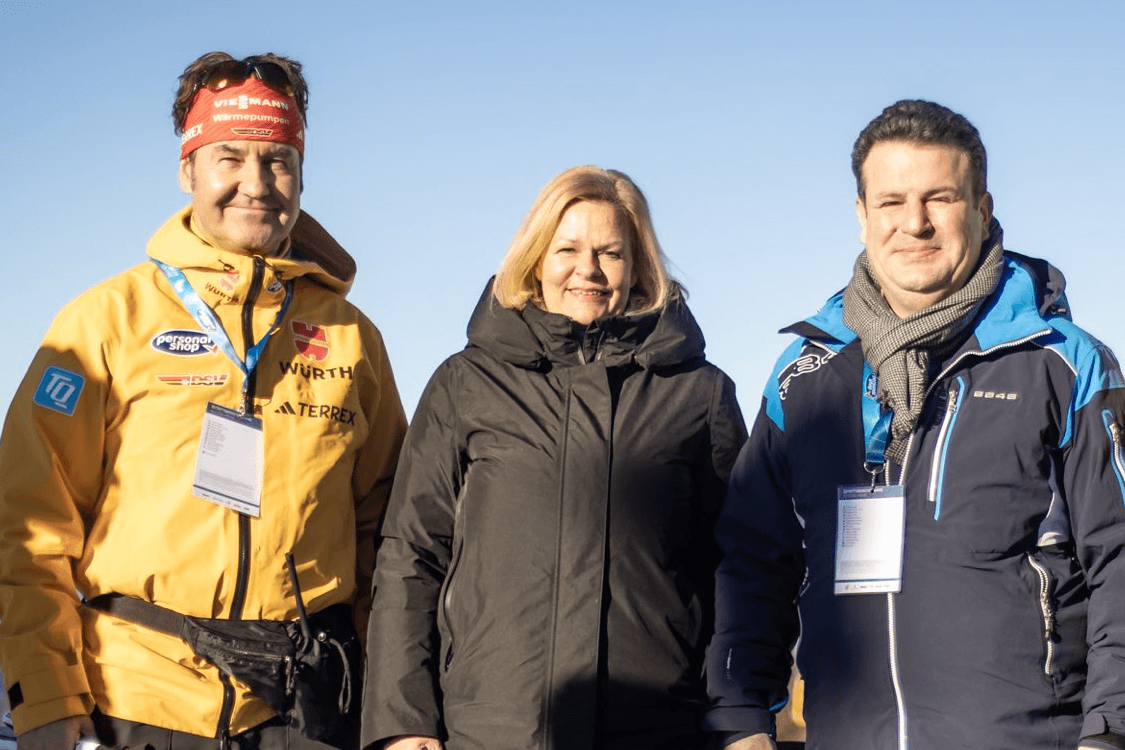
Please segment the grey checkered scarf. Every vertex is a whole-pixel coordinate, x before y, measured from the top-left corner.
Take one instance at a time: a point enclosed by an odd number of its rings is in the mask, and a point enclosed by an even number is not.
[[[959,335],[974,319],[984,301],[997,287],[1003,268],[1002,228],[994,218],[989,228],[989,237],[983,244],[982,258],[972,276],[960,290],[926,309],[902,319],[889,308],[871,271],[866,249],[860,254],[855,264],[853,277],[844,293],[844,323],[859,335],[865,358],[878,376],[878,401],[894,413],[885,455],[901,465],[905,458],[907,442],[921,412],[926,389],[931,354],[956,341]]]

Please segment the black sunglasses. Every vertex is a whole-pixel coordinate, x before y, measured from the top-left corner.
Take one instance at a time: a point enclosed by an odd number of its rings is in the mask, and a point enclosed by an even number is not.
[[[251,62],[231,60],[216,65],[204,76],[199,85],[213,91],[218,91],[230,86],[239,84],[253,77],[260,80],[272,89],[287,96],[296,96],[296,88],[286,70],[274,62]]]

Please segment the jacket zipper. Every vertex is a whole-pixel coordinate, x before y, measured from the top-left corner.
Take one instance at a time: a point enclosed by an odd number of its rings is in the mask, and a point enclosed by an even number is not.
[[[249,557],[250,535],[249,516],[239,513],[239,554],[235,588],[231,606],[230,619],[241,619],[247,593],[249,570]],[[254,256],[254,266],[250,286],[242,310],[242,328],[244,349],[247,353],[254,343],[253,334],[253,312],[259,293],[264,271],[264,262],[260,256]],[[256,385],[256,372],[251,372],[247,377],[243,407],[247,415],[252,416]]]
[[[948,395],[948,401],[935,448],[931,469],[928,497],[929,501],[934,504],[934,519],[938,520],[940,513],[945,468],[950,435],[956,419],[964,389],[964,383],[962,378],[958,378],[959,388],[950,388]]]
[[[886,593],[887,601],[888,657],[893,690],[896,704],[898,737],[898,750],[908,750],[907,727],[907,714],[898,661],[895,601],[895,592]],[[899,477],[900,484],[904,481],[914,440],[914,433],[912,433],[907,444],[904,461]],[[884,480],[886,484],[890,485],[890,474],[888,469],[884,474]]]
[[[891,675],[898,715],[898,750],[908,750],[907,717],[897,658],[897,642],[895,626],[895,593],[887,592],[888,622],[888,650]],[[923,403],[928,399],[939,382],[963,360],[971,356],[981,356],[999,350],[1020,346],[1050,332],[1050,327],[1019,339],[1001,344],[986,350],[965,352],[948,365],[933,379],[924,396]],[[899,482],[905,484],[906,473],[916,432],[912,432],[907,445],[904,461],[899,476]],[[889,472],[884,472],[885,480],[889,485]]]
[[[894,690],[898,717],[898,750],[908,750],[907,733],[907,716],[901,683],[901,679],[898,667],[897,650],[895,603],[894,592],[887,592],[887,612],[888,630],[890,634],[889,643],[889,654],[892,682]]]
[[[459,546],[455,547],[448,571],[446,576],[442,615],[449,641],[443,665],[446,671],[453,660],[455,644],[450,611],[450,607],[453,602],[453,584],[455,575],[463,553],[463,543]],[[457,504],[454,515],[454,530],[461,523],[461,503]]]
[[[238,522],[239,548],[235,588],[233,593],[229,619],[234,620],[241,620],[247,594],[249,572],[250,528],[250,517],[239,512]],[[264,271],[264,260],[259,256],[254,256],[252,278],[241,313],[244,354],[253,346],[253,313],[255,304],[259,294]],[[234,700],[233,687],[228,680],[223,679],[223,701],[218,722],[218,728],[216,736],[222,739],[228,736]],[[242,407],[246,415],[253,416],[253,404],[255,393],[255,372],[251,372],[247,377]]]
[[[1123,503],[1125,503],[1125,445],[1125,431],[1119,423],[1115,421],[1113,413],[1107,409],[1102,412],[1103,422],[1111,442],[1111,460],[1121,493]]]
[[[1035,560],[1029,552],[1027,558],[1030,565],[1037,574],[1039,581],[1038,601],[1043,621],[1043,635],[1045,646],[1045,657],[1043,667],[1044,675],[1050,676],[1052,674],[1054,651],[1054,632],[1055,626],[1054,613],[1050,603],[1051,583],[1049,573],[1043,565]]]

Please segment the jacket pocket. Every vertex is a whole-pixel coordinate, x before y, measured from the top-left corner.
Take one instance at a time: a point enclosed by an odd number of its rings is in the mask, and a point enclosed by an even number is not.
[[[948,400],[938,435],[931,466],[930,479],[927,498],[934,505],[933,518],[937,521],[940,516],[948,451],[953,429],[956,422],[964,387],[963,379],[959,377],[955,388],[951,387],[948,394]]]
[[[1042,636],[1044,644],[1044,653],[1042,669],[1044,675],[1049,677],[1053,673],[1055,650],[1055,644],[1058,639],[1056,631],[1056,615],[1052,599],[1054,583],[1047,568],[1028,552],[1027,559],[1029,564],[1036,575],[1038,582],[1037,598],[1042,622]]]
[[[448,670],[454,655],[455,640],[451,612],[451,608],[456,601],[454,590],[456,575],[463,555],[464,545],[463,539],[458,532],[460,517],[460,500],[455,515],[454,549],[444,582],[440,602],[441,646],[442,652],[440,665],[443,670]]]
[[[1102,412],[1103,422],[1110,441],[1111,455],[1110,459],[1117,481],[1123,504],[1125,504],[1125,444],[1125,428],[1115,420],[1112,412],[1107,409]]]

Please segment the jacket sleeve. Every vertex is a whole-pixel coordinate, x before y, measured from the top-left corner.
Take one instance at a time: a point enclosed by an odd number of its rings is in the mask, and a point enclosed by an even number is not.
[[[773,712],[785,705],[791,664],[790,650],[799,631],[795,600],[804,572],[800,525],[793,509],[782,448],[783,434],[763,407],[734,467],[716,535],[723,556],[716,575],[716,631],[708,651],[707,682],[712,706],[705,720],[705,729],[723,732],[774,732]]]
[[[739,452],[747,437],[745,422],[736,398],[734,382],[721,371],[716,368],[708,419],[707,455],[697,465],[695,473],[697,492],[696,505],[697,511],[693,518],[692,541],[692,555],[688,561],[697,590],[707,592],[704,602],[708,629],[714,621],[714,577],[721,555],[715,536],[715,529],[726,495],[730,476]]]
[[[372,580],[375,563],[378,528],[387,504],[406,428],[406,421],[387,353],[381,336],[372,324],[365,320],[365,352],[376,378],[368,401],[364,406],[371,427],[364,444],[358,452],[352,479],[352,489],[356,504],[357,547],[355,611],[358,631],[362,636],[366,634],[367,615],[370,609]]]
[[[1105,347],[1096,347],[1084,361],[1079,362],[1077,383],[1070,410],[1070,440],[1063,445],[1063,489],[1069,506],[1076,555],[1084,570],[1090,591],[1087,618],[1087,683],[1083,704],[1085,716],[1082,737],[1110,732],[1125,736],[1125,535],[1125,380],[1112,354]]]
[[[361,746],[399,735],[444,736],[439,685],[440,639],[436,620],[440,593],[450,564],[454,522],[454,507],[459,492],[462,469],[463,442],[457,422],[455,366],[448,360],[433,376],[423,394],[406,437],[384,523],[376,568],[371,616],[368,624],[367,665],[362,723]]]
[[[75,564],[83,553],[87,523],[101,491],[106,398],[111,381],[108,351],[111,345],[97,326],[103,316],[83,302],[89,295],[70,304],[57,316],[13,400],[0,441],[0,661],[18,734],[66,717],[89,713],[94,706],[82,659],[82,629],[75,579]]]
[[[732,380],[719,370],[717,376],[713,396],[709,426],[710,432],[711,459],[709,473],[712,478],[713,486],[708,489],[710,494],[717,499],[716,508],[721,507],[721,500],[725,497],[730,476],[740,451],[748,437],[744,419],[736,397],[735,386]]]

